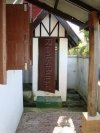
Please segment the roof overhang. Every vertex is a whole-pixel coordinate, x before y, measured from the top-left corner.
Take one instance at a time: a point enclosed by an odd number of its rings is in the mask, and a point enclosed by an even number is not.
[[[80,26],[81,27],[87,27],[88,23],[88,14],[92,11],[97,11],[99,14],[100,10],[100,0],[27,0],[28,2],[36,5],[52,13],[57,15],[58,16],[62,17],[62,18],[74,23]]]

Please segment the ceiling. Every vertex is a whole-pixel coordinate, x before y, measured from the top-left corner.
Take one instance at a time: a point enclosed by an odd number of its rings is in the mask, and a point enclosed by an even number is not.
[[[64,19],[69,20],[69,21],[74,23],[82,27],[83,26],[87,25],[88,19],[88,14],[92,11],[97,11],[99,14],[100,10],[100,0],[25,0],[28,1],[30,3],[31,3],[40,7],[46,10],[63,18]]]
[[[84,28],[88,26],[88,14],[92,11],[98,11],[96,12],[100,13],[100,0],[25,0],[28,2],[46,10],[49,11],[49,12],[61,17],[62,18],[69,21],[74,23],[81,27],[82,28]],[[11,4],[15,2],[15,4],[19,4],[23,2],[23,0],[6,0],[7,5],[8,4]]]

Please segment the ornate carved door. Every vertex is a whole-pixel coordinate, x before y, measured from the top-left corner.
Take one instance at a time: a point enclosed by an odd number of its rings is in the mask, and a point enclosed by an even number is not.
[[[39,90],[46,91],[54,93],[55,91],[55,45],[56,39],[54,38],[40,38],[39,43],[39,79],[38,77],[39,81],[39,87],[38,85]]]

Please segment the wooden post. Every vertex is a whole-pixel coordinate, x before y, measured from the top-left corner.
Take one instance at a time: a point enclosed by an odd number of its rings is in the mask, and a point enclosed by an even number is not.
[[[89,70],[88,85],[88,112],[89,116],[96,116],[97,112],[97,97],[98,81],[98,55],[99,39],[99,17],[96,11],[94,11],[90,13],[89,16],[89,45],[90,49],[89,56]]]
[[[2,84],[6,83],[6,13],[5,15],[6,11],[6,7],[4,6],[6,6],[4,2],[4,0],[0,0],[0,84]]]

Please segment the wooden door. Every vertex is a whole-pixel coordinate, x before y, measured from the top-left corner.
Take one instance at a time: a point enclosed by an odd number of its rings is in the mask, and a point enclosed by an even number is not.
[[[7,69],[24,69],[28,67],[30,62],[30,32],[29,34],[30,30],[30,26],[29,21],[30,23],[29,14],[29,8],[27,4],[21,5],[22,4],[14,5],[9,5],[9,3],[6,7],[6,13],[7,29]]]
[[[55,43],[56,39],[54,38],[40,38],[39,43],[39,79],[38,77],[39,81],[39,87],[38,85],[39,90],[50,92],[54,93],[55,91]]]

